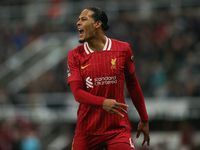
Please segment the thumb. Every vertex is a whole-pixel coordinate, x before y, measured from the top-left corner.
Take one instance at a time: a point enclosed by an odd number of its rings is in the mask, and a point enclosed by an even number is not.
[[[137,131],[136,137],[137,139],[140,135],[140,131]]]

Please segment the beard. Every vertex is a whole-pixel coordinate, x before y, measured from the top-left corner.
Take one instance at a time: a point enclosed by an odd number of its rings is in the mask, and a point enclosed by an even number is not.
[[[86,41],[84,40],[79,40],[79,43],[84,43]]]
[[[79,39],[79,43],[82,43],[87,42],[93,39],[95,37],[93,36],[89,36],[91,37],[86,37],[82,39]]]

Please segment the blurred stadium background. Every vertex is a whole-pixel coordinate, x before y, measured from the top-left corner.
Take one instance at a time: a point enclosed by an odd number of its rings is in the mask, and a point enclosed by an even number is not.
[[[136,73],[145,97],[150,122],[151,147],[141,146],[142,140],[142,134],[140,139],[135,139],[136,131],[139,117],[125,89],[126,102],[130,105],[129,114],[133,129],[133,135],[135,146],[137,150],[200,150],[200,0],[126,0],[122,1],[118,0],[101,1],[95,0],[6,0],[0,0],[0,150],[70,150],[76,122],[76,113],[78,104],[74,99],[70,89],[67,83],[66,64],[68,51],[79,45],[78,40],[78,34],[76,24],[80,12],[85,8],[89,6],[97,6],[103,9],[108,15],[111,28],[105,33],[108,37],[126,41],[131,45],[135,59]]]

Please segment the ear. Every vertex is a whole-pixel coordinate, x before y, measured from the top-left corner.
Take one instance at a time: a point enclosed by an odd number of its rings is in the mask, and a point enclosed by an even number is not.
[[[95,28],[100,28],[102,24],[102,22],[100,21],[96,21],[95,24]]]

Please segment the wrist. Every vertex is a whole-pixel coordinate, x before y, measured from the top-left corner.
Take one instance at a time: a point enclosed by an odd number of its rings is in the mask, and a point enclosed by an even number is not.
[[[101,106],[103,107],[104,102],[106,99],[107,98],[102,98]]]
[[[144,123],[148,123],[150,121],[146,120],[143,120],[140,122]]]

